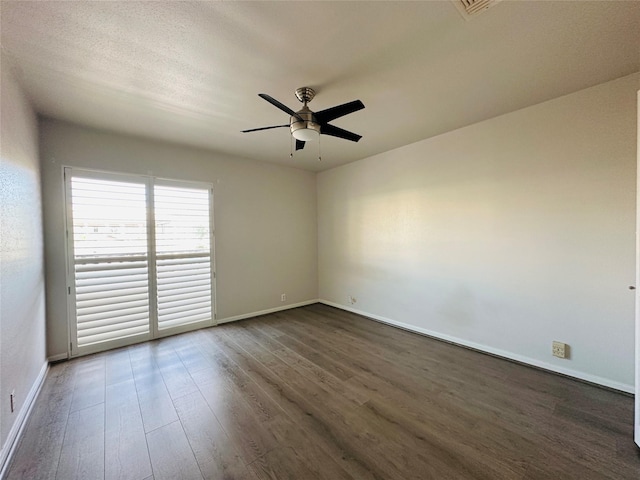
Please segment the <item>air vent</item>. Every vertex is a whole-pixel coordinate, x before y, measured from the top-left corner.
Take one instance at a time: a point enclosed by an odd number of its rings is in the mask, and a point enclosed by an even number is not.
[[[464,18],[468,20],[492,7],[502,0],[452,0],[458,10]]]

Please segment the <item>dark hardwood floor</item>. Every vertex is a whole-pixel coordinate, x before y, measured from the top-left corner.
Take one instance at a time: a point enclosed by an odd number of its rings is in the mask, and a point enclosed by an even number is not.
[[[383,325],[327,306],[318,304],[52,365],[8,473],[8,479],[155,479],[277,479],[378,480],[439,479],[640,479],[640,451],[633,442],[633,398]]]

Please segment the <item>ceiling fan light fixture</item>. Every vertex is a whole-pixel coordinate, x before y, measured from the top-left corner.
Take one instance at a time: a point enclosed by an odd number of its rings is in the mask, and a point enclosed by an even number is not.
[[[320,133],[320,125],[313,122],[295,122],[291,127],[291,132],[294,138],[298,140],[306,142],[318,140]]]

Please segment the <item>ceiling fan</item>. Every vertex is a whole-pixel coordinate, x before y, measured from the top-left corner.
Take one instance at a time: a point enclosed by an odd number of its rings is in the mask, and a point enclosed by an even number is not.
[[[309,87],[296,88],[295,95],[304,105],[297,113],[277,100],[262,92],[259,96],[281,110],[290,115],[290,123],[286,124],[243,130],[241,133],[245,133],[276,128],[289,127],[292,135],[296,140],[295,151],[300,150],[304,148],[306,142],[318,139],[320,134],[332,136],[356,142],[360,140],[361,136],[328,123],[333,120],[362,109],[365,107],[361,100],[357,100],[316,112],[311,111],[307,105],[315,97],[315,91]]]

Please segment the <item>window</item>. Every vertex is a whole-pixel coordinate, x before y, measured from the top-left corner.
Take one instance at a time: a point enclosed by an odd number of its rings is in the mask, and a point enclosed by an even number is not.
[[[212,185],[104,173],[72,168],[65,168],[65,189],[67,200],[68,250],[69,254],[69,310],[71,314],[71,355],[89,353],[214,324],[214,295],[212,205]]]

